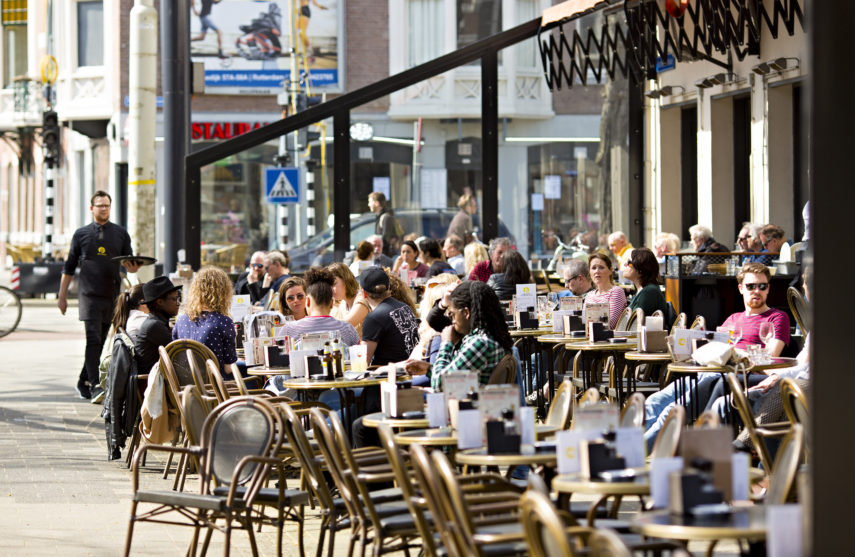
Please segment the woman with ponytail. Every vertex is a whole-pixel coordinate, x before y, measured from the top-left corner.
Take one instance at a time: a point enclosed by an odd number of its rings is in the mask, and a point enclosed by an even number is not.
[[[137,284],[127,291],[119,294],[115,304],[111,325],[114,332],[120,328],[124,329],[127,334],[133,339],[135,338],[143,321],[145,320],[148,314],[148,308],[143,302],[144,298],[142,284]],[[106,343],[108,347],[113,343]]]
[[[512,342],[498,298],[493,290],[486,283],[478,281],[465,281],[458,286],[451,292],[448,310],[452,323],[441,332],[441,343],[436,361],[430,369],[431,385],[435,390],[441,388],[441,376],[448,371],[478,371],[481,385],[487,383],[492,371],[502,358],[512,350]]]

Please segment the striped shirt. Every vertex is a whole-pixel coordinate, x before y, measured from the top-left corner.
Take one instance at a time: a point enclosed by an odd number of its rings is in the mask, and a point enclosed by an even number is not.
[[[598,294],[596,290],[590,291],[585,297],[585,304],[609,303],[609,326],[614,331],[621,314],[627,306],[626,300],[626,296],[622,288],[618,286],[613,286],[609,291],[604,294]]]
[[[351,346],[359,343],[359,337],[353,326],[346,322],[340,321],[330,316],[308,316],[304,318],[296,321],[285,323],[281,330],[285,336],[294,337],[298,337],[304,334],[315,333],[320,333],[334,331],[339,331],[342,343],[347,346]]]
[[[786,313],[780,310],[771,308],[760,314],[748,314],[744,311],[735,313],[728,317],[721,327],[727,327],[733,325],[741,325],[742,331],[742,338],[737,346],[744,349],[749,345],[754,344],[762,344],[759,334],[759,330],[762,323],[766,322],[770,322],[774,325],[775,331],[775,339],[782,341],[786,346],[789,342],[790,338],[790,324],[789,319]]]
[[[474,329],[464,336],[458,348],[448,340],[441,343],[437,357],[430,370],[431,382],[431,387],[436,390],[441,389],[441,376],[445,373],[451,371],[469,371],[479,373],[479,383],[487,384],[494,368],[505,355],[505,349],[482,329]]]

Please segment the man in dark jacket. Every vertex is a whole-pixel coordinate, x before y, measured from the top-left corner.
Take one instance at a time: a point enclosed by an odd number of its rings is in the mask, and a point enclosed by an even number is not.
[[[382,237],[384,248],[384,254],[390,257],[397,255],[403,231],[393,212],[387,205],[387,201],[385,195],[381,192],[374,191],[368,197],[368,202],[369,210],[377,215],[375,226],[375,233]]]
[[[151,280],[143,285],[144,302],[149,309],[149,315],[141,326],[134,343],[135,356],[137,363],[137,367],[140,373],[147,373],[158,360],[159,356],[158,347],[168,345],[172,340],[172,335],[169,323],[170,318],[177,316],[180,306],[180,292],[181,286],[175,286],[165,275]]]
[[[729,252],[728,248],[715,241],[709,228],[699,224],[697,224],[689,228],[689,232],[696,251],[699,253],[716,253]],[[706,272],[709,264],[724,263],[724,257],[708,256],[699,256],[690,274],[702,274]]]

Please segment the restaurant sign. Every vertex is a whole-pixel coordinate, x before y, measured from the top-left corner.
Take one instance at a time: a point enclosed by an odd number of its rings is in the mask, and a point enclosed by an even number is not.
[[[267,125],[270,122],[193,122],[191,126],[191,136],[192,140],[201,140],[205,141],[214,140],[223,140],[230,139]]]

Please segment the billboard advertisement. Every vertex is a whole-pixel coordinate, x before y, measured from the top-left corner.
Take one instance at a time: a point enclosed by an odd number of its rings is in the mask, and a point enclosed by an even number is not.
[[[206,92],[212,94],[275,94],[283,91],[283,83],[288,82],[294,62],[300,75],[308,75],[311,88],[339,92],[343,87],[341,67],[343,43],[344,0],[191,0],[191,56],[193,61],[204,63]],[[293,46],[297,53],[295,61],[291,60],[292,38],[291,28],[295,30]]]

